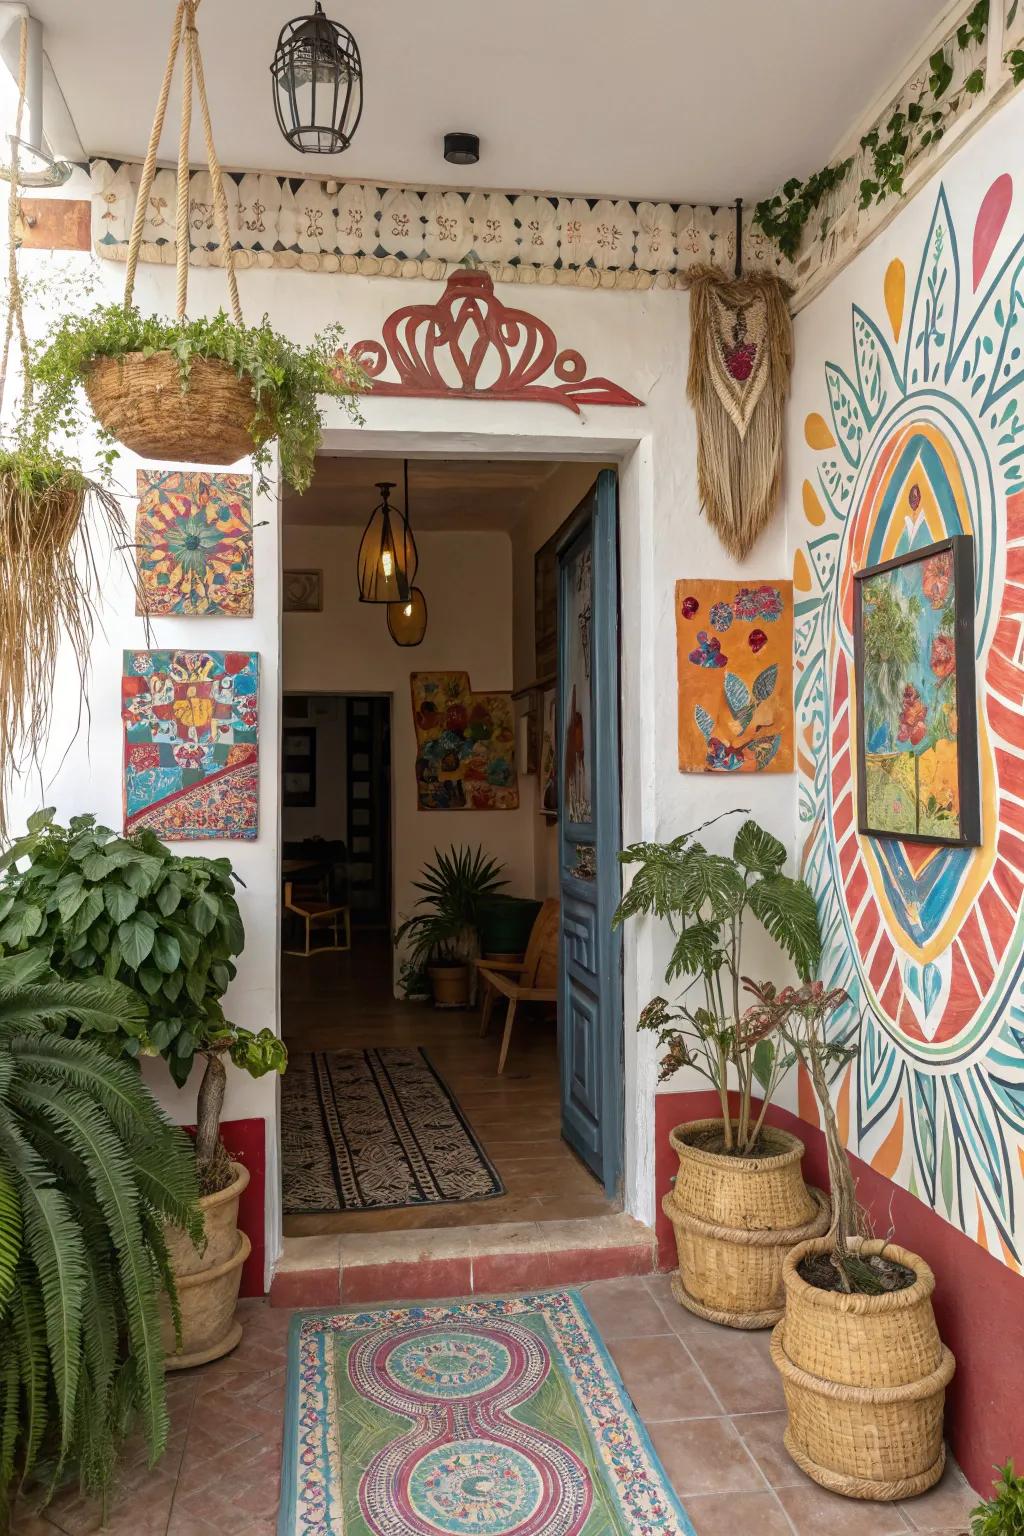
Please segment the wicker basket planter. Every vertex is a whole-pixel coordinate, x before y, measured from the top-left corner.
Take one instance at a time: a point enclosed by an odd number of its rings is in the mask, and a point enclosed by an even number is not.
[[[182,1314],[182,1347],[177,1353],[171,1314],[165,1302],[162,1326],[166,1370],[181,1369],[211,1361],[231,1351],[242,1338],[242,1326],[234,1319],[242,1268],[251,1251],[250,1240],[237,1227],[239,1199],[249,1182],[249,1173],[242,1164],[232,1162],[233,1182],[224,1189],[200,1199],[208,1242],[200,1253],[183,1233],[176,1231],[167,1232],[168,1246]]]
[[[678,1125],[669,1137],[681,1163],[674,1190],[664,1197],[663,1208],[674,1226],[680,1271],[673,1281],[673,1292],[682,1305],[700,1317],[732,1327],[748,1329],[772,1327],[783,1315],[782,1262],[793,1245],[826,1232],[829,1210],[824,1196],[804,1186],[801,1169],[804,1144],[784,1131],[766,1127],[763,1136],[768,1155],[758,1158],[741,1158],[704,1150],[698,1143],[723,1122],[711,1119]]]
[[[152,459],[230,465],[254,451],[275,432],[272,423],[263,423],[264,430],[254,436],[251,430],[257,407],[248,378],[239,378],[226,362],[201,358],[193,363],[187,389],[183,390],[177,361],[169,351],[149,355],[134,351],[122,357],[97,357],[85,381],[85,390],[96,418],[123,445],[142,456]]]
[[[939,1480],[946,1460],[942,1432],[945,1390],[956,1368],[953,1355],[941,1342],[932,1310],[933,1274],[922,1258],[893,1244],[876,1241],[850,1242],[863,1253],[881,1253],[916,1272],[916,1282],[906,1289],[873,1296],[826,1291],[804,1282],[796,1267],[805,1256],[826,1250],[827,1244],[819,1238],[794,1248],[783,1264],[787,1312],[771,1338],[772,1357],[782,1376],[789,1418],[784,1443],[797,1465],[822,1486],[849,1497],[892,1501],[919,1495]]]

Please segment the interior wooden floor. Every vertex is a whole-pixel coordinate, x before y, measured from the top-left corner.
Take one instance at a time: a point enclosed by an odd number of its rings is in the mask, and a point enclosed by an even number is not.
[[[615,1209],[600,1185],[561,1138],[559,1077],[554,1022],[533,1010],[520,1011],[504,1075],[496,1075],[500,1029],[496,1020],[488,1036],[480,1039],[478,1011],[439,1011],[426,1004],[400,1002],[392,996],[390,950],[386,934],[354,931],[352,951],[304,958],[282,956],[282,1010],[284,1037],[292,1052],[397,1045],[423,1047],[458,1101],[506,1187],[507,1194],[492,1199],[391,1210],[284,1216],[285,1236],[446,1228],[503,1222],[558,1220],[607,1214]]]

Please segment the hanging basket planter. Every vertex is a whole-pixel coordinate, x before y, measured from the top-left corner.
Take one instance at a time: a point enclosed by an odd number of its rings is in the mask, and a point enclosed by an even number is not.
[[[227,363],[212,358],[193,361],[188,378],[183,384],[179,362],[169,351],[153,353],[131,352],[119,357],[99,357],[92,363],[84,380],[84,389],[97,420],[119,442],[142,457],[227,466],[252,453],[276,434],[276,423],[268,413],[261,410],[248,375],[238,376]]]

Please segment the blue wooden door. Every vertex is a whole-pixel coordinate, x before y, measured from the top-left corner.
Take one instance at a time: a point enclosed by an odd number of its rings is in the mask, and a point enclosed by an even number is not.
[[[559,550],[559,846],[561,914],[559,1028],[563,1135],[613,1195],[618,1194],[622,1171],[623,1077],[621,942],[611,925],[620,890],[620,785],[617,484],[614,471],[603,471],[571,522]]]

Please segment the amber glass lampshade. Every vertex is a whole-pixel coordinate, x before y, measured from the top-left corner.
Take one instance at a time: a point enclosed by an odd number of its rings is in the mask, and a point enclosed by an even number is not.
[[[357,561],[357,569],[360,601],[380,603],[409,602],[418,561],[416,545],[405,514],[388,503],[393,483],[382,482],[376,485],[381,494],[381,501],[371,514],[360,543]]]
[[[390,635],[397,645],[405,647],[418,645],[424,637],[427,625],[427,607],[424,595],[419,587],[413,587],[406,602],[394,602],[388,605],[387,614],[387,623]]]

